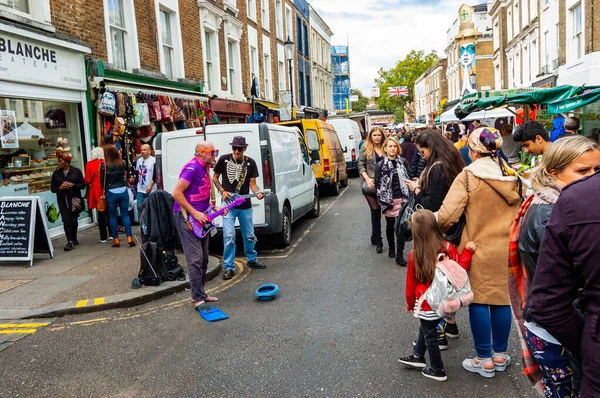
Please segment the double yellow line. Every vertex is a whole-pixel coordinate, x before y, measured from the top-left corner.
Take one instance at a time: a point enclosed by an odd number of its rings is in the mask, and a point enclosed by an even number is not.
[[[41,323],[10,323],[0,324],[0,335],[26,334],[32,334],[36,332],[39,328],[48,326],[51,323],[47,322],[43,322]]]

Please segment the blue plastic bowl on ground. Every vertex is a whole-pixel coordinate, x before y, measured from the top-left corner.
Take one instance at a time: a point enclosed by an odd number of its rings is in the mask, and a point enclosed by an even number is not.
[[[270,283],[269,284],[265,284],[259,287],[256,291],[256,297],[260,300],[265,301],[274,299],[279,290],[279,288],[276,284]]]

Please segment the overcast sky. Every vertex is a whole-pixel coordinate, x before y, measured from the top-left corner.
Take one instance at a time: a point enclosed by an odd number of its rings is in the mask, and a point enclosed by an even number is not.
[[[457,17],[459,7],[464,3],[471,5],[485,3],[485,0],[466,2],[462,0],[308,0],[333,31],[332,45],[344,45],[348,42],[350,46],[351,87],[360,89],[368,97],[379,68],[390,69],[397,61],[403,59],[412,49],[427,51],[436,50],[441,57],[446,44],[446,32]]]

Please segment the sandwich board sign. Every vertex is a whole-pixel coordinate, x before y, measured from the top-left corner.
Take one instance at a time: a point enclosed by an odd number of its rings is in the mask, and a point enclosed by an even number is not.
[[[41,202],[39,196],[21,197],[15,196],[13,197],[8,196],[0,198],[0,261],[29,261],[31,267],[33,264],[33,253],[48,253],[53,259],[53,246],[48,231],[46,221],[41,212]]]

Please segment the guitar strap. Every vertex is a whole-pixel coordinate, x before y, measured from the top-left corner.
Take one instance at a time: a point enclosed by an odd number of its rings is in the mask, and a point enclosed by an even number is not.
[[[194,230],[193,229],[189,221],[188,214],[186,210],[182,207],[181,206],[181,210],[184,218],[185,225],[186,224],[190,230]]]

